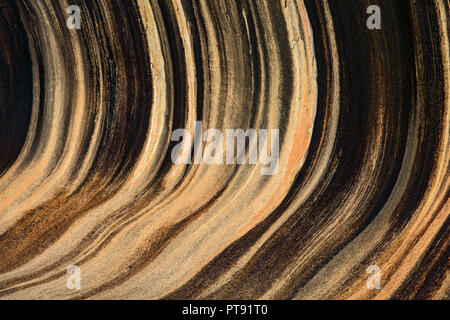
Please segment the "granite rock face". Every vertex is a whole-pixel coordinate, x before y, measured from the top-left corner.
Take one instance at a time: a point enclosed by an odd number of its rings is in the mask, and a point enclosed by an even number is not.
[[[406,1],[265,0],[1,0],[0,5],[0,299],[432,299],[449,299],[450,134],[450,6],[448,0]],[[261,163],[173,163],[171,153],[176,144],[171,137],[174,130],[182,128],[195,135],[195,122],[206,129],[279,130],[278,170],[272,175],[261,175]],[[381,29],[367,28],[368,6],[378,5],[381,15]],[[79,278],[77,288],[67,285],[75,275]]]

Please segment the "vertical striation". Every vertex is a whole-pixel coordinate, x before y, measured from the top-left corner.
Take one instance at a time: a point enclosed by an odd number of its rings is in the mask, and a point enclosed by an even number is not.
[[[0,0],[0,299],[449,299],[450,164],[450,5],[448,0],[417,1],[367,0],[342,1],[328,0],[39,0]],[[194,159],[209,146],[196,140],[191,162],[175,164],[171,154],[178,143],[171,137],[178,128],[196,137],[199,122],[202,130],[279,130],[278,170],[273,175],[262,175],[263,163],[252,164],[248,148],[243,163],[196,163]],[[376,4],[382,9],[382,29],[373,31],[366,27],[367,7]],[[78,265],[82,276],[80,290],[67,289],[67,266]],[[81,15],[80,30],[67,28],[68,5],[78,5]],[[381,269],[381,287],[374,291],[366,285],[371,264]]]

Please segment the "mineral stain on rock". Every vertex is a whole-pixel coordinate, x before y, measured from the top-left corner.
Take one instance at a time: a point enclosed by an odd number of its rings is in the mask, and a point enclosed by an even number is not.
[[[450,8],[448,0],[413,1],[368,0],[73,0],[1,0],[0,9],[0,299],[449,299],[450,133]],[[171,141],[173,130],[186,129],[193,138],[195,124],[201,122],[203,130],[279,130],[279,151],[276,175],[260,175],[261,164],[246,161],[223,164],[188,161],[175,165],[170,154],[177,142]],[[368,6],[378,5],[382,19],[381,28],[369,29],[366,25]],[[68,266],[78,266],[80,289],[70,290],[66,285]],[[67,28],[68,6],[79,6],[80,28]],[[379,275],[375,286],[367,286],[367,280]],[[366,270],[379,270],[375,276]]]

